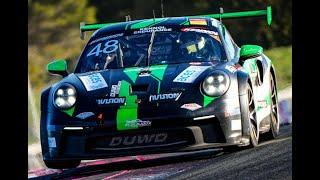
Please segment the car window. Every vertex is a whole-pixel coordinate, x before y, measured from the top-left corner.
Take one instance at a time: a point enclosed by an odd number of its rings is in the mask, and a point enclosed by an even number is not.
[[[184,28],[179,31],[161,32],[156,32],[154,38],[151,48],[150,59],[150,65],[185,63],[197,61],[220,61],[226,59],[226,54],[220,41],[219,35],[213,31],[191,28]],[[78,67],[76,71],[81,73],[98,70],[109,69],[113,69],[133,67],[142,67],[146,66],[148,48],[151,37],[151,33],[134,34],[132,33],[122,33],[118,34],[110,35],[91,40],[85,48],[78,64]]]

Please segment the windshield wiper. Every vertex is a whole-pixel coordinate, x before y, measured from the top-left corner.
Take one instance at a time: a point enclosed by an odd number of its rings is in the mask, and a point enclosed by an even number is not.
[[[153,31],[151,35],[150,43],[148,49],[148,54],[146,64],[147,67],[149,67],[150,63],[150,59],[152,48],[155,35],[155,31]]]

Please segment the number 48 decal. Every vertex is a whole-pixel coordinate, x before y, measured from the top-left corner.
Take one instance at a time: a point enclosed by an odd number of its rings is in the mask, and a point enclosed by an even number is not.
[[[91,56],[92,55],[99,56],[99,55],[101,52],[106,53],[111,53],[117,50],[118,48],[118,42],[119,44],[118,40],[110,40],[105,42],[103,50],[101,50],[101,45],[102,43],[97,44],[87,55],[87,57]]]

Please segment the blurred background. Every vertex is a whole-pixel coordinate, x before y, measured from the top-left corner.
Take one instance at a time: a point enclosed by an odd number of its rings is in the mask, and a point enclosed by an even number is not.
[[[292,62],[292,0],[230,0],[226,1],[204,0],[109,0],[102,1],[100,0],[28,0],[28,96],[28,137],[29,151],[39,151],[39,134],[40,104],[39,102],[42,89],[61,79],[60,77],[49,75],[46,70],[47,63],[56,58],[63,58],[68,60],[68,66],[69,72],[72,72],[79,56],[90,34],[89,32],[85,41],[80,39],[79,26],[80,22],[93,23],[99,23],[125,21],[125,16],[130,15],[132,20],[138,19],[153,18],[153,9],[157,17],[161,17],[161,1],[163,1],[164,11],[164,16],[181,16],[219,13],[219,7],[223,7],[225,12],[265,9],[268,5],[272,5],[273,21],[271,27],[268,27],[265,18],[253,18],[237,20],[222,20],[238,45],[249,44],[257,44],[263,47],[267,56],[272,59],[275,65],[277,73],[279,88],[281,90],[291,86]]]

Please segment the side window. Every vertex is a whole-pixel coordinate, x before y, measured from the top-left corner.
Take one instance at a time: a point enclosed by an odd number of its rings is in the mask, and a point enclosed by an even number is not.
[[[225,33],[226,31],[225,35],[226,49],[228,52],[232,60],[233,59],[235,58],[235,47],[231,37],[228,31],[226,29]]]

